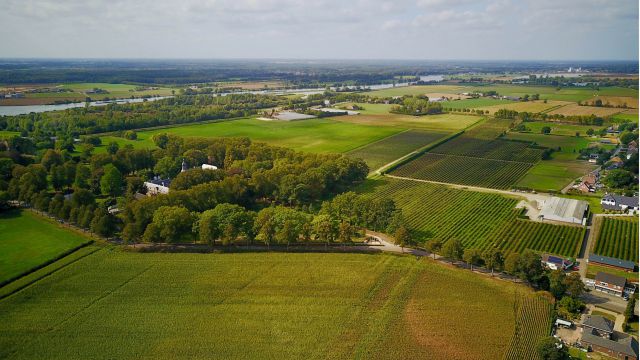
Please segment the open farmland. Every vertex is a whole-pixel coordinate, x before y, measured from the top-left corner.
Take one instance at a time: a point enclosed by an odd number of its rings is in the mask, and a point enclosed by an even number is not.
[[[553,318],[553,307],[546,298],[536,295],[526,297],[520,297],[517,304],[518,314],[516,321],[516,328],[508,350],[504,357],[505,360],[536,359],[541,359],[537,351],[538,340],[550,335]]]
[[[539,113],[549,111],[547,110],[558,108],[565,105],[569,104],[568,102],[556,101],[549,101],[545,102],[541,100],[537,101],[517,102],[509,101],[508,103],[497,105],[479,107],[480,111],[481,110],[489,111],[490,114],[494,114],[497,110],[506,109],[521,112]]]
[[[598,96],[593,99],[586,102],[587,105],[595,106],[595,102],[600,99],[604,106],[623,107],[633,108],[638,109],[638,99],[633,97],[621,96]]]
[[[551,132],[550,134],[554,135],[571,136],[575,136],[577,132],[582,136],[586,135],[587,130],[592,129],[597,131],[605,127],[604,126],[586,125],[570,124],[555,122],[536,121],[534,122],[524,122],[523,124],[529,129],[531,133],[536,134],[541,134],[543,127],[547,126],[551,128]]]
[[[600,229],[593,251],[596,254],[626,260],[638,263],[638,254],[639,248],[638,239],[639,235],[638,226],[638,218],[635,216],[629,218],[623,217],[603,217],[597,220],[601,222]]]
[[[464,87],[455,85],[420,85],[418,86],[408,86],[391,88],[372,91],[367,93],[368,95],[382,97],[388,97],[410,95],[424,95],[428,93],[447,93],[456,94],[460,92],[467,91]]]
[[[614,108],[599,107],[589,106],[583,106],[576,104],[571,104],[560,107],[548,112],[551,115],[557,114],[567,116],[583,115],[581,116],[594,115],[604,117],[613,115],[621,112],[624,109]]]
[[[441,103],[444,109],[456,109],[473,108],[477,108],[489,106],[496,106],[511,103],[511,101],[507,100],[496,99],[490,98],[478,98],[474,99],[470,99],[450,101],[445,101]]]
[[[482,119],[481,117],[472,115],[456,114],[443,114],[419,116],[415,116],[399,114],[384,114],[370,115],[362,114],[354,116],[340,116],[332,119],[337,121],[363,125],[393,127],[399,127],[405,129],[416,129],[428,131],[447,132],[459,131],[473,125]]]
[[[463,185],[487,187],[501,189],[506,189],[510,187],[528,171],[532,164],[528,163],[488,159],[463,156],[427,153],[393,170],[391,175],[445,183],[451,183]]]
[[[113,136],[106,136],[102,137],[103,146],[114,140],[121,145],[131,144],[135,147],[154,147],[152,140],[153,134],[166,133],[189,137],[248,137],[255,141],[264,142],[274,145],[292,148],[298,150],[312,152],[345,152],[387,137],[403,130],[398,128],[363,125],[326,119],[314,119],[299,121],[264,121],[253,119],[240,119],[228,121],[195,124],[138,132],[138,139],[133,141]]]
[[[0,283],[16,277],[81,245],[91,241],[90,239],[67,231],[49,220],[40,217],[28,211],[12,211],[0,213]]]
[[[453,238],[459,239],[465,247],[484,249],[492,246],[496,246],[506,252],[528,249],[550,252],[566,256],[576,256],[583,238],[584,230],[580,227],[560,225],[518,219],[521,210],[514,209],[518,200],[496,194],[484,193],[449,188],[445,186],[406,180],[385,178],[373,181],[365,191],[380,197],[393,199],[401,209],[408,225],[416,234],[417,240],[421,242],[431,239],[446,241]]]
[[[566,186],[570,184],[576,179],[596,169],[596,165],[585,161],[571,160],[554,160],[541,161],[535,164],[515,185],[518,187],[533,189],[540,191],[560,191]]]
[[[528,144],[523,142],[499,140],[487,140],[475,138],[463,135],[455,138],[429,151],[432,153],[473,157],[500,160],[533,163],[537,162],[540,158],[542,150],[538,149],[530,148]]]
[[[518,285],[481,277],[464,270],[444,267],[429,260],[417,262],[413,257],[363,254],[184,254],[132,253],[103,249],[59,270],[17,293],[0,301],[0,358],[29,359],[46,354],[47,359],[88,358],[224,358],[345,359],[364,357],[406,358],[407,352],[421,358],[459,358],[473,355],[474,360],[503,358],[514,332],[514,303],[528,291]],[[445,319],[456,326],[439,326]]]
[[[410,130],[389,137],[349,152],[349,156],[360,158],[366,161],[372,171],[415,150],[433,142],[446,135],[442,133],[428,132],[414,130]]]
[[[486,119],[479,124],[466,131],[465,134],[466,137],[471,137],[475,138],[492,140],[503,134],[507,132],[513,123],[514,120],[489,118],[490,119]]]

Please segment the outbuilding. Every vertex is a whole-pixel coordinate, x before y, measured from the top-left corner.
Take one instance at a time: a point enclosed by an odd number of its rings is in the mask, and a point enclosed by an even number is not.
[[[585,216],[588,209],[588,204],[586,201],[556,197],[551,197],[543,202],[542,208],[540,212],[540,217],[544,220],[548,220],[578,224],[584,224]]]

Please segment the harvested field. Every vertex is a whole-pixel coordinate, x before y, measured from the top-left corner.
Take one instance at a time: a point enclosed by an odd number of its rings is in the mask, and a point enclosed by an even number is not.
[[[603,105],[607,106],[620,107],[626,107],[631,108],[638,109],[638,98],[631,97],[615,96],[598,96],[594,98],[583,102],[587,105],[595,106],[595,102],[598,100],[601,100]]]
[[[553,110],[548,112],[550,115],[558,114],[566,116],[573,116],[577,115],[586,116],[590,115],[603,116],[610,116],[621,112],[624,109],[614,108],[597,107],[589,106],[581,106],[577,104],[569,104]]]

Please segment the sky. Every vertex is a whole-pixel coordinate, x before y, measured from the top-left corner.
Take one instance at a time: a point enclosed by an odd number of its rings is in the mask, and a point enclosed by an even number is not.
[[[0,58],[195,58],[218,59],[232,58],[343,59],[503,60],[638,60],[638,0],[632,0],[28,0],[0,0]]]

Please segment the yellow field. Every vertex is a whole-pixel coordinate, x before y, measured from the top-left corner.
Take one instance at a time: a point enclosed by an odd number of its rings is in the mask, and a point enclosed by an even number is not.
[[[633,97],[619,96],[598,96],[592,100],[587,101],[583,102],[589,105],[594,105],[596,100],[601,100],[604,105],[608,104],[615,107],[622,106],[626,105],[626,107],[638,109],[638,99]]]
[[[610,116],[621,112],[623,109],[615,108],[596,107],[588,106],[581,106],[577,104],[570,104],[553,110],[548,113],[551,114],[559,114],[567,116],[576,115],[580,115],[585,116],[589,115],[604,116]]]
[[[517,102],[506,104],[502,104],[483,107],[477,108],[483,110],[488,111],[492,114],[501,109],[505,109],[514,110],[520,112],[526,112],[537,113],[546,111],[555,107],[563,106],[573,104],[569,102],[559,101],[548,101],[545,103],[541,100],[539,101]]]

